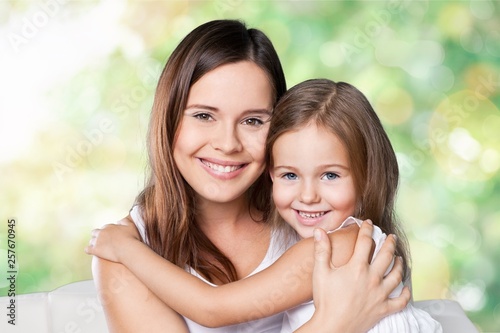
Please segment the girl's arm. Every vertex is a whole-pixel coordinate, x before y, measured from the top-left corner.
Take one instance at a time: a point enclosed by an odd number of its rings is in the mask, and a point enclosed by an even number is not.
[[[94,257],[92,263],[92,267],[93,275],[99,298],[104,310],[109,333],[139,333],[162,332],[171,332],[188,333],[187,327],[182,317],[170,308],[157,297],[133,274],[124,265],[117,263]]]
[[[330,261],[331,251],[329,240],[324,231],[319,229],[315,230],[315,262],[313,278],[313,284],[315,312],[311,320],[298,329],[296,333],[315,332],[319,333],[326,332],[330,333],[343,332],[360,333],[368,331],[372,327],[383,317],[402,310],[408,303],[411,297],[408,287],[405,288],[400,296],[396,298],[388,299],[388,293],[379,293],[383,289],[392,291],[395,286],[399,284],[403,276],[403,266],[401,260],[396,260],[393,269],[386,277],[382,278],[389,264],[393,259],[393,254],[395,250],[395,242],[394,237],[388,237],[372,265],[367,265],[366,261],[367,255],[371,250],[372,241],[371,236],[373,228],[371,224],[363,223],[360,230],[352,259],[345,265],[339,268],[333,267]]]
[[[302,240],[288,250],[270,267],[254,275],[236,282],[216,287],[211,286],[161,257],[154,252],[145,244],[139,241],[135,226],[132,222],[122,220],[122,225],[109,225],[92,233],[94,237],[86,251],[90,254],[103,256],[107,259],[121,262],[129,269],[160,299],[177,312],[204,326],[215,327],[244,322],[273,315],[312,299],[312,274],[314,263],[312,239]],[[346,263],[352,254],[358,231],[357,225],[353,225],[330,234],[334,247],[332,260],[334,265],[338,267]]]

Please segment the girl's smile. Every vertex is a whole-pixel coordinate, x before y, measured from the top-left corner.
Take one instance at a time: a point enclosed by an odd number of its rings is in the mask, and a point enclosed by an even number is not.
[[[297,221],[307,227],[321,224],[321,222],[329,217],[327,214],[331,212],[331,210],[327,211],[318,211],[314,212],[306,211],[295,210],[295,211],[297,215]]]

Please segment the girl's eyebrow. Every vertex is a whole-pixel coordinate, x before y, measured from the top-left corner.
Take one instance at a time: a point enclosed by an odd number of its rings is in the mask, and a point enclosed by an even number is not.
[[[340,168],[348,170],[349,168],[350,167],[340,164],[325,164],[327,165],[322,165],[318,166],[318,167],[326,169],[331,168]]]
[[[318,169],[339,168],[346,169],[344,170],[349,170],[349,167],[341,164],[326,164],[324,165],[319,165],[315,167]],[[275,169],[283,169],[296,170],[296,168],[292,166],[284,165],[276,165],[272,168]]]
[[[295,171],[296,169],[295,167],[286,165],[276,165],[272,168],[275,169],[286,169]]]

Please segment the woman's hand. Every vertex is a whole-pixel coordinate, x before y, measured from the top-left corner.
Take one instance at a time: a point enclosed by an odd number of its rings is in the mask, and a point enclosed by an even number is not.
[[[402,279],[403,271],[402,262],[397,259],[391,272],[384,279],[384,274],[392,261],[395,249],[395,239],[393,235],[389,236],[382,247],[374,262],[370,265],[373,241],[371,237],[373,229],[371,223],[364,222],[360,228],[353,256],[346,265],[337,268],[332,265],[331,261],[332,253],[330,241],[323,229],[315,229],[315,263],[313,275],[313,293],[316,310],[311,320],[299,329],[300,332],[366,332],[384,317],[402,310],[408,303],[410,299],[410,292],[406,287],[399,297],[388,299],[389,294],[398,286]]]
[[[92,230],[89,245],[85,248],[85,252],[90,255],[94,255],[107,260],[115,262],[121,262],[120,252],[131,241],[140,241],[140,237],[135,224],[131,222],[126,218],[115,224],[109,224],[97,229]]]

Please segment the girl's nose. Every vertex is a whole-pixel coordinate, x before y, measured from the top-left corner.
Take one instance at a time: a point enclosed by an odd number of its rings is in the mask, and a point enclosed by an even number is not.
[[[300,197],[300,201],[307,204],[315,203],[320,202],[321,198],[317,190],[315,185],[311,182],[309,181],[305,181],[301,189]]]

